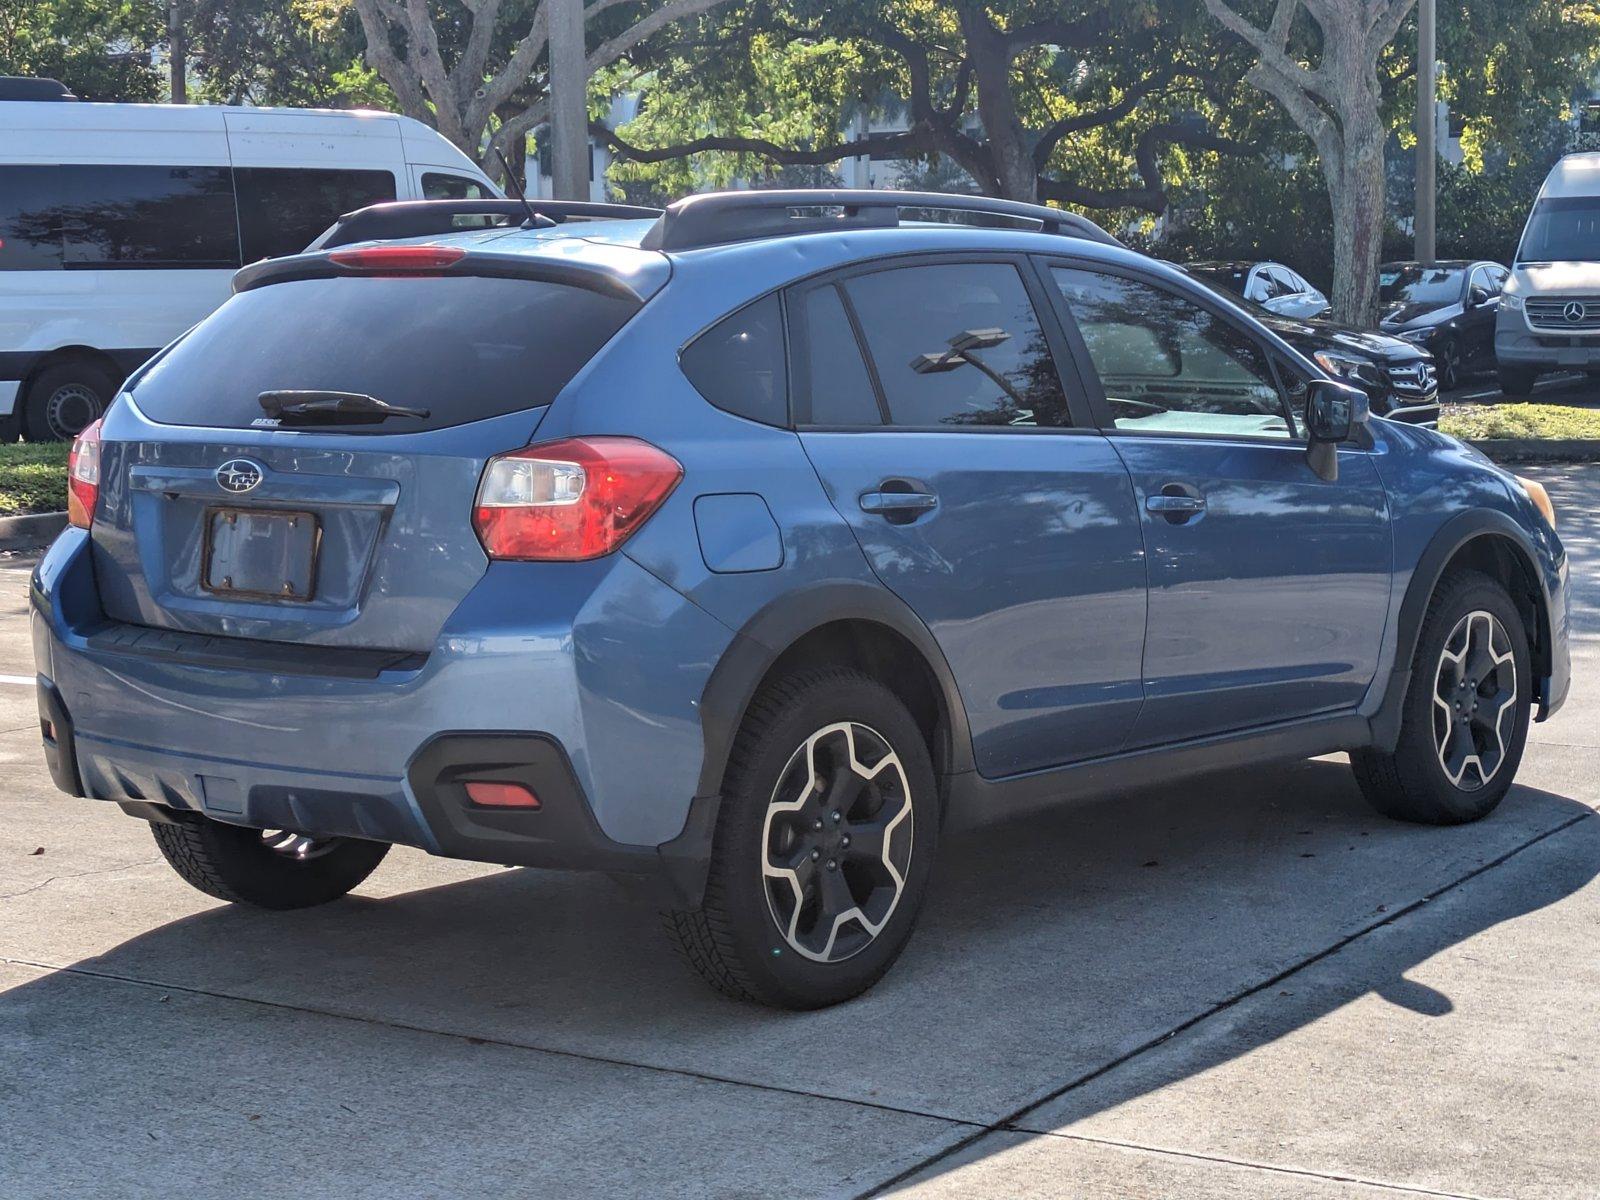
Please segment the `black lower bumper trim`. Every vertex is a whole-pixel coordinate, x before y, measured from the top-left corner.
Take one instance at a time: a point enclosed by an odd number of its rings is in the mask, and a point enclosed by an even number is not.
[[[44,753],[49,771],[57,788],[69,795],[81,797],[84,793],[78,768],[72,720],[58,690],[52,681],[41,675],[37,677],[37,697]]]

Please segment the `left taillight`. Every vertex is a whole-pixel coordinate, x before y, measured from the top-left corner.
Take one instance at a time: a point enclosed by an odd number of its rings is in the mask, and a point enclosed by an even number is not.
[[[91,526],[99,489],[101,460],[101,420],[97,419],[78,434],[70,451],[68,463],[68,518],[71,525],[86,529]]]
[[[648,443],[630,437],[598,436],[549,442],[495,456],[486,465],[474,507],[473,525],[489,558],[531,561],[580,561],[601,557],[619,548],[662,504],[682,477],[683,469],[675,459]]]

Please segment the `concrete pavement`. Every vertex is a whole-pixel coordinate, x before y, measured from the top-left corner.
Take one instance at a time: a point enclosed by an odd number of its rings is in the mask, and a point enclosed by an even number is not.
[[[55,798],[40,760],[31,691],[0,685],[0,1162],[0,1196],[867,1195],[1368,1197],[1394,1194],[1600,1196],[1600,1143],[1591,1114],[1600,1079],[1596,936],[1600,934],[1600,721],[1600,469],[1544,470],[1575,556],[1578,675],[1569,709],[1535,731],[1518,788],[1489,822],[1464,830],[1419,829],[1383,822],[1364,807],[1341,760],[1252,768],[984,832],[946,848],[922,927],[899,967],[867,998],[828,1012],[790,1016],[716,998],[672,960],[648,910],[603,878],[468,866],[397,851],[352,899],[305,913],[232,910],[186,888],[159,860],[144,828],[107,806]],[[31,675],[23,618],[27,560],[0,561],[0,674]]]

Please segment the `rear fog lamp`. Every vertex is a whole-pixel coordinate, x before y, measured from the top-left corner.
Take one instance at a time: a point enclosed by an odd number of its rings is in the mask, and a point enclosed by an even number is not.
[[[539,809],[541,805],[539,798],[531,789],[523,785],[509,782],[475,780],[464,782],[465,791],[474,804],[485,807],[506,808]]]

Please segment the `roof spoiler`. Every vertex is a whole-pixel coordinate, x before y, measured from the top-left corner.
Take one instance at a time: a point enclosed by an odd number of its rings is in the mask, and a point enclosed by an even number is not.
[[[471,230],[457,223],[458,217],[500,217],[503,225],[545,229],[571,220],[658,219],[663,215],[660,209],[621,204],[547,200],[427,200],[392,202],[369,206],[343,215],[305,249],[308,253],[364,241],[404,239]]]
[[[1063,210],[982,196],[884,190],[818,189],[722,192],[688,197],[669,206],[641,243],[643,248],[669,252],[802,233],[897,227],[903,219],[925,219],[924,213],[968,214],[989,220],[969,222],[988,226],[1014,222],[1045,233],[1118,246],[1124,244],[1087,218]],[[817,211],[839,209],[835,215]]]

